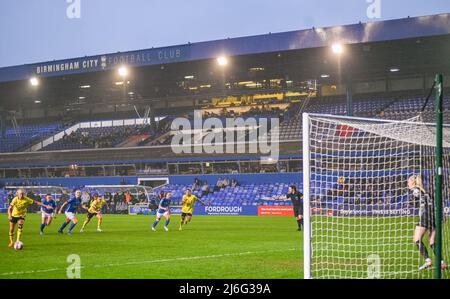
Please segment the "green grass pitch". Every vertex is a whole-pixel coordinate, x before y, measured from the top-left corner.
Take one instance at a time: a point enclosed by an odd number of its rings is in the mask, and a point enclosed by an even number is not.
[[[194,216],[192,221],[182,231],[178,231],[180,215],[173,215],[169,226],[170,232],[163,231],[163,219],[159,224],[156,232],[151,231],[151,225],[155,216],[104,215],[103,232],[96,232],[96,218],[92,219],[84,233],[78,233],[85,215],[79,215],[79,222],[71,235],[59,235],[55,233],[65,218],[59,214],[51,226],[47,227],[43,236],[39,235],[40,214],[28,214],[24,227],[23,241],[25,249],[18,251],[8,248],[8,228],[7,215],[3,213],[4,223],[1,228],[0,265],[0,278],[67,278],[66,270],[69,265],[66,258],[71,254],[79,255],[81,263],[81,278],[155,278],[159,279],[186,278],[303,278],[303,252],[302,233],[296,230],[296,223],[294,217],[219,216]]]
[[[411,216],[395,217],[338,217],[314,216],[312,221],[313,233],[312,245],[314,249],[312,260],[312,267],[313,277],[322,278],[364,278],[369,276],[368,271],[369,266],[379,264],[378,271],[381,275],[375,277],[391,279],[429,279],[434,278],[434,268],[418,271],[419,266],[424,265],[424,260],[413,241],[414,228],[418,222],[418,217]],[[450,232],[450,222],[446,221],[443,225],[443,256],[448,265]],[[434,259],[433,250],[429,247],[428,238],[429,234],[427,232],[422,240],[427,247],[430,257]],[[450,278],[448,267],[442,274],[442,278]],[[371,271],[376,271],[372,266]]]

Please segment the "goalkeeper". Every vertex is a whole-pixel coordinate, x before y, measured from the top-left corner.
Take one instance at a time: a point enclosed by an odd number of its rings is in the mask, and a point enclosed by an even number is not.
[[[426,232],[429,231],[429,243],[431,248],[435,251],[435,207],[434,200],[425,190],[423,186],[422,180],[420,175],[412,175],[408,180],[408,188],[412,191],[415,202],[419,203],[419,221],[416,225],[413,238],[415,243],[418,248],[420,253],[425,259],[425,264],[418,268],[421,270],[428,269],[433,265],[427,249],[423,242],[423,238]],[[443,260],[440,267],[444,270],[446,266]]]

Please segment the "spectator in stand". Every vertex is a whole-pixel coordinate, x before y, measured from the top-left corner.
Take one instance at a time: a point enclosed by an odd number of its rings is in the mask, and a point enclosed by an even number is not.
[[[138,198],[139,198],[139,202],[143,203],[147,201],[147,198],[144,191],[141,191]]]
[[[219,178],[216,183],[216,186],[214,187],[214,191],[219,191],[222,187],[223,189],[223,183],[222,178]]]
[[[112,200],[112,196],[110,192],[105,192],[104,194],[104,198],[107,202],[111,202]]]
[[[198,191],[200,188],[201,183],[199,179],[197,177],[196,179],[195,177],[194,182],[192,187],[193,191]]]
[[[129,195],[131,196],[129,204],[133,204],[132,205],[139,203],[139,199],[131,194]]]
[[[223,183],[222,188],[223,188],[227,187],[231,185],[230,179],[229,178],[225,178],[223,181]]]
[[[111,213],[116,213],[116,206],[118,201],[118,197],[117,193],[112,193],[114,194],[110,194],[111,198],[110,205],[110,209]]]
[[[128,205],[129,204],[132,202],[132,196],[130,192],[128,191],[126,192],[124,198],[125,196],[125,201]]]
[[[165,198],[165,192],[162,190],[161,190],[157,197],[157,200],[153,197],[152,196],[149,202],[148,208],[152,211],[157,209],[160,201],[164,198]]]
[[[202,193],[201,191],[201,197],[208,195],[210,190],[209,191],[209,186],[207,182],[208,181],[204,181],[201,189]]]

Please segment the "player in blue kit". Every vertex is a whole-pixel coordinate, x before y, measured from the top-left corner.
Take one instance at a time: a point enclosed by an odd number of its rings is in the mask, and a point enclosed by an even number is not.
[[[45,227],[50,225],[55,215],[56,209],[56,203],[55,201],[50,194],[49,195],[48,193],[42,201],[43,206],[41,208],[41,213],[42,217],[40,229],[40,234],[43,235]],[[52,208],[49,208],[44,206],[48,206]]]
[[[58,231],[58,233],[62,234],[65,227],[71,222],[73,222],[72,223],[67,232],[68,235],[70,235],[73,229],[76,225],[78,223],[78,219],[76,218],[76,214],[82,202],[81,196],[82,194],[80,190],[77,190],[74,197],[64,203],[61,207],[59,211],[60,214],[64,209],[67,205],[67,207],[65,211],[66,220],[61,226]]]
[[[164,227],[165,231],[168,231],[168,226],[170,222],[170,201],[171,193],[167,192],[163,198],[161,200],[159,204],[156,216],[156,220],[154,222],[152,226],[152,230],[156,232],[156,227],[162,216],[166,219]]]

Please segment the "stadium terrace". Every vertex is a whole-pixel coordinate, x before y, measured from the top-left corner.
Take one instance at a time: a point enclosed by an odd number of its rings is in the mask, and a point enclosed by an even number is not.
[[[72,259],[82,278],[199,278],[433,278],[440,268],[443,277],[450,278],[446,263],[450,263],[450,123],[450,13],[428,16],[258,35],[104,54],[0,68],[0,213],[8,214],[9,224],[1,227],[2,238],[0,277],[47,278],[67,278],[66,266],[69,254],[78,253]],[[439,223],[443,228],[443,243],[432,237]],[[40,254],[40,259],[28,259],[34,251]],[[442,156],[441,172],[435,169]],[[442,135],[442,147],[435,141]]]

